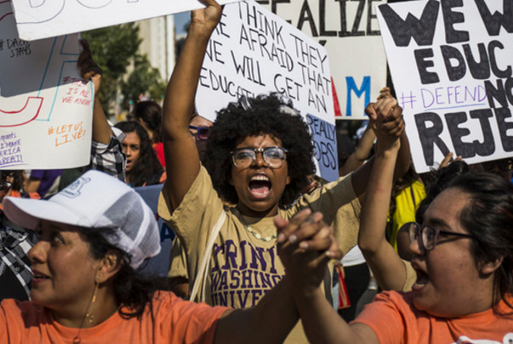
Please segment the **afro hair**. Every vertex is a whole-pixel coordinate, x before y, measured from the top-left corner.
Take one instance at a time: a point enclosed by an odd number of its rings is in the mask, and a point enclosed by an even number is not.
[[[223,199],[232,204],[238,204],[238,198],[235,188],[230,184],[232,164],[231,153],[236,147],[241,142],[247,137],[256,136],[263,134],[267,134],[281,141],[283,148],[287,149],[288,174],[290,181],[280,199],[279,206],[283,208],[289,207],[300,195],[301,191],[309,184],[307,177],[315,172],[315,166],[313,160],[314,149],[307,125],[295,110],[292,110],[292,102],[285,102],[275,94],[261,95],[255,98],[246,99],[249,106],[242,106],[243,101],[236,103],[231,103],[225,108],[219,111],[217,118],[209,133],[204,164],[212,179],[214,188]]]

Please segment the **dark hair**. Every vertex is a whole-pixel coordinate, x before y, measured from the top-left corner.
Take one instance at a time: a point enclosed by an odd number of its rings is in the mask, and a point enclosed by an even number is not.
[[[148,179],[158,174],[162,173],[163,169],[152,146],[152,143],[146,131],[139,123],[132,121],[123,121],[114,125],[125,133],[135,132],[140,140],[140,150],[138,159],[136,163],[127,174],[127,178],[133,187],[143,186]]]
[[[133,269],[130,265],[131,256],[122,250],[108,243],[104,236],[107,235],[112,236],[116,235],[114,229],[110,228],[82,228],[81,234],[89,244],[91,254],[94,259],[103,259],[109,250],[116,250],[120,253],[122,260],[120,269],[113,278],[112,284],[114,294],[118,307],[118,311],[124,318],[140,317],[143,313],[147,304],[150,304],[157,287],[153,280],[145,278],[137,271]],[[128,308],[122,309],[126,306]]]
[[[136,120],[142,120],[145,124],[149,130],[151,130],[153,134],[153,142],[157,143],[162,141],[161,138],[161,130],[162,110],[161,106],[153,101],[143,101],[136,104],[133,111],[133,115]]]
[[[461,211],[460,220],[463,226],[474,238],[471,250],[476,263],[493,262],[501,258],[504,260],[494,274],[494,301],[502,298],[509,307],[513,308],[504,295],[513,293],[513,185],[500,176],[489,173],[467,173],[455,179],[448,188],[456,188],[470,196],[469,204]]]
[[[5,182],[7,178],[7,177],[11,175],[13,179],[11,187],[11,190],[19,191],[23,191],[22,188],[24,180],[23,173],[23,171],[19,170],[4,170],[0,171],[0,180],[1,182]]]
[[[469,172],[469,167],[467,163],[461,160],[462,161],[454,161],[447,166],[439,169],[429,175],[425,183],[426,197],[422,200],[416,213],[416,222],[423,223],[423,216],[432,201],[445,189],[446,189],[455,178]]]
[[[210,131],[207,144],[204,164],[210,175],[215,189],[222,198],[230,203],[235,204],[239,201],[235,188],[230,184],[232,164],[230,154],[240,142],[247,137],[268,134],[280,140],[284,148],[288,150],[287,156],[289,183],[286,187],[279,203],[280,207],[286,207],[291,205],[309,183],[307,177],[315,172],[315,166],[312,160],[313,156],[313,146],[307,125],[299,115],[293,115],[284,111],[282,106],[292,107],[290,102],[286,103],[275,94],[271,94],[249,99],[249,109],[244,109],[240,103],[231,103],[225,108],[219,111],[216,121]]]

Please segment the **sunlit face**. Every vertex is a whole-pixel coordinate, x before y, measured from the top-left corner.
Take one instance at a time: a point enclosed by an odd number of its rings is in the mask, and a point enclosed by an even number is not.
[[[420,250],[417,241],[413,241],[410,246],[410,250],[413,255],[411,262],[417,273],[417,280],[412,289],[414,297],[414,304],[418,309],[423,310],[434,316],[455,317],[483,311],[490,308],[492,304],[493,286],[492,280],[493,276],[483,276],[474,260],[471,251],[472,238],[453,236],[440,234],[437,245],[430,251],[424,252]],[[459,219],[461,211],[468,205],[469,196],[458,189],[451,188],[442,192],[431,204],[424,215],[424,225],[447,231],[468,234]]]
[[[131,132],[126,134],[125,132],[126,136],[122,142],[122,147],[123,151],[127,157],[126,171],[129,172],[136,164],[140,154],[141,142],[139,137],[135,132]]]
[[[95,260],[92,256],[89,245],[81,236],[77,227],[43,220],[38,230],[39,240],[28,253],[32,266],[34,276],[30,296],[32,301],[58,311],[72,307],[81,307],[85,310],[94,290],[96,274],[100,266],[100,260]]]
[[[278,208],[278,204],[286,186],[290,183],[290,179],[288,175],[288,166],[286,160],[281,168],[270,168],[264,160],[262,154],[257,154],[256,159],[249,167],[243,169],[232,165],[231,176],[231,184],[234,186],[238,196],[238,206],[240,210],[244,215],[258,217],[273,216],[277,214]],[[281,141],[269,135],[260,135],[256,136],[247,137],[239,144],[235,148],[251,147],[254,148],[262,148],[278,146],[281,147]]]

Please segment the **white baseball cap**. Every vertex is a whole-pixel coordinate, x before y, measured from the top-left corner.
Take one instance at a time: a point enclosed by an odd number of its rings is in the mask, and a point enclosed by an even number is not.
[[[128,253],[131,257],[130,266],[135,269],[146,259],[156,256],[160,251],[160,236],[154,214],[137,192],[124,183],[106,173],[90,170],[64,189],[47,200],[6,197],[3,202],[4,212],[9,219],[16,224],[25,228],[34,230],[38,227],[41,220],[45,220],[87,228],[109,228],[114,230],[114,234],[103,233],[104,238],[112,245]]]

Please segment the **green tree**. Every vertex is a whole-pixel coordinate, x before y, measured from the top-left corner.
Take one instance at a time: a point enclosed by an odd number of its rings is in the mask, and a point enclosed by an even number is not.
[[[159,71],[151,66],[146,55],[140,55],[138,54],[134,56],[133,63],[133,70],[127,79],[121,83],[121,91],[124,101],[125,106],[129,101],[133,104],[137,102],[140,94],[148,95],[150,99],[159,102],[163,99],[166,85],[162,80]]]
[[[137,85],[137,96],[140,94],[158,94],[155,88],[156,85],[161,85],[162,81],[157,70],[150,65],[146,56],[141,55],[137,52],[142,40],[139,36],[139,28],[136,23],[129,23],[90,31],[83,33],[83,37],[88,39],[94,59],[103,70],[102,85],[100,92],[98,96],[105,110],[111,109],[116,104],[118,91],[122,90],[124,84],[123,79],[133,80],[136,83],[143,81],[146,88]],[[132,64],[135,69],[130,73],[135,75],[126,77],[127,71]],[[128,99],[122,101],[122,106],[127,107]]]

